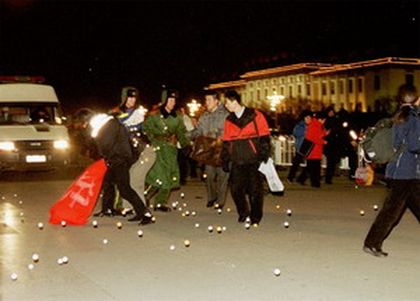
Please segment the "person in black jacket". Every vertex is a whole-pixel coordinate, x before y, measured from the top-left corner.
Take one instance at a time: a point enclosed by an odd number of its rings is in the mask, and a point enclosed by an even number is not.
[[[113,204],[115,197],[115,185],[116,185],[122,197],[131,203],[137,215],[127,221],[138,221],[144,225],[152,222],[152,215],[145,206],[136,192],[130,185],[129,167],[134,163],[135,157],[132,148],[128,131],[118,120],[111,116],[103,114],[93,117],[90,123],[93,129],[92,135],[98,147],[99,152],[104,159],[108,168],[104,177],[103,187],[102,210],[94,215],[99,216],[113,216]]]
[[[263,214],[263,184],[262,180],[263,176],[258,169],[262,161],[266,163],[270,156],[270,134],[268,125],[266,120],[262,113],[256,110],[245,107],[241,104],[241,99],[239,94],[235,91],[228,91],[225,95],[226,101],[225,106],[230,113],[225,120],[224,128],[222,158],[223,164],[223,170],[228,173],[230,169],[231,194],[236,206],[239,217],[237,222],[245,222],[249,216],[252,224],[257,224],[261,221]],[[249,205],[246,199],[247,194],[249,198]]]

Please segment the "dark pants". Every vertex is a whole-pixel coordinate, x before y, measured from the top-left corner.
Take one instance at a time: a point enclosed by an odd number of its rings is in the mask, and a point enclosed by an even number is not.
[[[420,180],[392,180],[390,183],[390,189],[387,197],[382,207],[370,229],[364,243],[366,246],[381,249],[383,241],[386,239],[393,229],[399,222],[408,207],[420,223]]]
[[[325,174],[325,182],[328,183],[332,183],[332,178],[334,177],[337,165],[339,163],[340,159],[339,155],[336,153],[332,152],[330,153],[326,153],[327,163]]]
[[[230,175],[231,187],[231,194],[237,209],[237,213],[242,217],[250,216],[252,223],[259,223],[263,215],[263,183],[262,181],[263,175],[258,171],[259,163],[254,164],[238,165],[233,164]],[[246,198],[248,194],[249,204]]]
[[[223,171],[222,167],[217,166],[205,165],[205,171],[207,176],[206,181],[207,194],[208,198],[207,202],[217,202],[218,205],[223,207],[225,204],[226,194],[228,182],[229,174]]]
[[[289,171],[287,178],[290,182],[293,182],[296,176],[297,171],[301,163],[303,162],[304,158],[301,154],[297,153],[296,153],[292,161],[292,165]]]
[[[311,186],[316,187],[320,187],[321,169],[321,160],[312,159],[308,159],[307,161],[307,165],[300,175],[299,176],[297,180],[299,183],[304,184],[309,175],[311,183]]]
[[[103,196],[102,211],[113,210],[113,206],[115,198],[115,184],[121,196],[121,197],[128,201],[133,207],[137,215],[141,216],[145,214],[147,210],[145,206],[136,192],[130,185],[129,168],[129,164],[122,164],[117,166],[109,167],[104,177],[103,186]]]

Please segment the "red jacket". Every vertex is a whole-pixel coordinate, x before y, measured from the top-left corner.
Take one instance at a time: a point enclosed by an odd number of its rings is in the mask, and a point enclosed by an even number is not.
[[[234,113],[229,114],[225,121],[224,128],[222,159],[225,162],[231,161],[235,164],[252,164],[258,162],[265,161],[270,155],[270,131],[266,120],[262,113],[257,110],[249,108],[245,108],[243,115],[238,119]]]
[[[324,144],[325,146],[326,142],[324,138],[327,134],[327,132],[324,127],[322,123],[317,119],[313,118],[311,122],[308,125],[305,134],[305,138],[313,142],[314,146],[312,150],[308,156],[307,159],[321,160],[322,159]]]

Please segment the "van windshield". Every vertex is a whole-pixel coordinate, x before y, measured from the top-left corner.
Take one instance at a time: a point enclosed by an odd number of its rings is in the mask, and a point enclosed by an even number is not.
[[[12,103],[8,104],[2,103],[0,105],[0,125],[9,125],[16,124],[20,125],[45,123],[50,124],[62,124],[62,120],[60,110],[58,104],[52,103],[18,103],[20,104]]]

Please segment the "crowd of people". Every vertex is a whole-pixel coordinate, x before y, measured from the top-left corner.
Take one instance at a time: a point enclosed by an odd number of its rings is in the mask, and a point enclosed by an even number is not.
[[[222,145],[219,164],[202,164],[207,194],[206,207],[223,209],[229,188],[238,216],[238,222],[242,223],[246,221],[258,225],[263,217],[264,176],[259,171],[260,163],[267,162],[272,154],[270,129],[266,117],[258,110],[244,105],[239,94],[233,90],[225,93],[225,102],[221,103],[217,93],[208,92],[205,97],[205,112],[196,120],[191,120],[186,113],[177,109],[177,92],[169,91],[163,101],[146,115],[139,107],[137,89],[131,89],[118,107],[103,115],[101,120],[91,121],[92,135],[98,149],[98,155],[104,158],[108,167],[103,184],[102,209],[96,216],[109,216],[124,214],[123,198],[132,205],[135,215],[128,221],[138,221],[142,224],[152,223],[152,210],[166,212],[172,211],[168,201],[172,190],[185,183],[186,172],[181,172],[190,158],[191,147],[194,140],[201,136],[210,137]],[[364,250],[376,256],[387,256],[382,250],[383,241],[401,217],[406,207],[410,208],[420,222],[420,201],[419,197],[420,169],[420,131],[419,110],[420,102],[415,88],[400,88],[401,109],[395,114],[394,135],[394,144],[396,148],[406,145],[398,157],[388,164],[386,172],[387,178],[391,180],[390,193],[384,204],[365,241]],[[333,106],[316,112],[302,111],[293,131],[296,141],[296,153],[286,179],[289,183],[297,182],[304,185],[308,177],[313,188],[321,188],[321,160],[324,155],[328,161],[323,179],[325,184],[332,185],[337,165],[342,157],[348,157],[350,167],[349,178],[353,178],[357,165],[356,143],[349,135],[348,115],[334,111]],[[298,169],[305,160],[305,165],[297,177]]]

